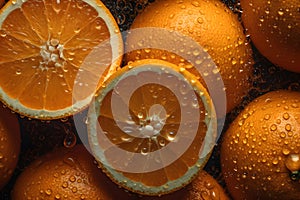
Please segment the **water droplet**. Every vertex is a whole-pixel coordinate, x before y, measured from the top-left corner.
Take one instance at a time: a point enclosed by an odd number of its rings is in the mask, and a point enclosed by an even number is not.
[[[269,120],[270,119],[270,115],[268,114],[264,116],[265,121],[266,120]]]
[[[280,135],[281,138],[285,138],[286,137],[286,133],[285,132],[281,132]]]
[[[298,154],[290,154],[286,160],[285,163],[285,165],[289,171],[293,172],[298,171],[300,171],[300,155]]]
[[[187,85],[188,84],[181,84],[179,87],[180,93],[184,95],[187,94],[190,89]]]
[[[73,167],[75,164],[75,162],[73,158],[71,157],[67,157],[63,159],[63,163],[64,162],[70,166]]]
[[[78,191],[77,187],[73,187],[72,190],[73,193],[76,193]]]
[[[287,120],[288,120],[290,116],[289,115],[288,113],[284,113],[283,116],[284,119]]]
[[[284,16],[284,13],[282,9],[279,9],[278,11],[278,15],[282,16],[283,14]]]
[[[213,189],[215,186],[212,182],[205,181],[204,183],[205,187],[209,190]]]
[[[298,108],[298,104],[294,103],[291,105],[293,108]]]
[[[63,182],[62,186],[63,188],[67,188],[68,186],[68,182]]]
[[[66,135],[65,136],[64,141],[63,143],[65,147],[70,148],[74,147],[76,145],[77,139],[76,135],[71,131],[67,131]]]
[[[192,3],[191,4],[196,7],[199,7],[200,5],[201,4],[197,1],[192,1]]]
[[[292,128],[290,124],[286,124],[285,128],[287,131],[291,131]]]
[[[198,23],[201,24],[204,22],[203,18],[202,17],[198,17],[197,20]]]
[[[7,35],[7,34],[4,30],[0,30],[0,36],[2,37],[6,37]]]
[[[208,192],[206,191],[202,191],[200,194],[203,199],[205,200],[209,200],[210,198],[210,196]]]
[[[76,181],[76,177],[72,175],[72,177],[71,175],[69,179],[71,182],[75,182]]]
[[[143,155],[147,155],[148,153],[148,148],[145,147],[141,149],[141,154]]]
[[[164,141],[163,139],[159,141],[159,145],[162,147],[164,147],[166,145],[165,140]]]
[[[277,165],[279,161],[277,160],[279,159],[274,159],[272,162],[272,164]]]
[[[144,115],[142,114],[144,113],[138,113],[137,117],[140,119],[142,119]]]
[[[272,124],[270,128],[272,132],[273,131],[276,131],[277,129],[277,128],[276,124]]]
[[[221,71],[217,68],[215,68],[214,70],[213,68],[213,73],[216,74],[217,74]]]
[[[52,194],[52,190],[50,189],[48,189],[44,192],[49,196]]]
[[[16,75],[21,75],[22,73],[20,69],[17,69],[16,71]]]
[[[236,65],[237,64],[237,60],[234,58],[232,58],[232,62],[231,60],[232,65]]]
[[[175,138],[175,131],[169,131],[167,135],[167,139],[170,141],[173,141]]]
[[[259,19],[260,22],[264,22],[264,16],[261,16]]]

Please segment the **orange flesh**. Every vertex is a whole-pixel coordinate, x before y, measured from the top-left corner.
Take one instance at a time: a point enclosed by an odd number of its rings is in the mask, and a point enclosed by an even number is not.
[[[82,100],[91,94],[91,86],[82,87],[82,92],[77,92],[72,98],[72,92],[75,80],[82,63],[93,48],[109,38],[110,34],[107,26],[104,21],[93,7],[82,1],[62,1],[58,4],[56,0],[41,1],[33,0],[23,3],[21,7],[14,10],[7,16],[2,25],[0,31],[0,85],[3,91],[10,97],[17,100],[26,107],[37,109],[56,110],[63,109],[72,105],[72,101],[74,97],[78,100]],[[112,58],[112,51],[111,46],[107,44],[105,48],[101,48],[101,55],[93,60],[90,65],[84,65],[84,72],[80,72],[80,80],[83,85],[93,76],[99,67],[108,67]],[[48,48],[54,48],[53,53],[57,57],[55,61],[52,61],[43,54],[49,54],[51,50]],[[102,65],[94,64],[101,61]]]
[[[118,127],[118,124],[124,127],[126,126],[126,120],[116,122],[112,111],[111,102],[113,91],[108,92],[102,101],[100,108],[100,113],[98,121],[103,132],[107,132],[106,137],[116,146],[110,146],[104,150],[105,156],[109,163],[114,163],[115,160],[134,163],[137,158],[132,157],[130,161],[127,160],[121,155],[115,152],[116,148],[120,148],[126,151],[141,154],[142,152],[147,153],[162,149],[173,141],[172,137],[181,140],[187,143],[191,136],[193,129],[185,130],[179,138],[176,138],[177,132],[181,122],[181,113],[179,101],[173,93],[167,87],[157,84],[145,84],[134,91],[129,101],[129,105],[126,105],[125,101],[121,101],[124,105],[124,107],[129,108],[129,112],[134,123],[143,127],[151,123],[149,112],[151,106],[158,104],[163,106],[166,112],[166,116],[165,123],[156,138],[157,139],[135,137],[126,133]],[[207,128],[204,121],[205,113],[200,113],[200,119],[195,119],[192,115],[187,123],[192,124],[198,123],[198,130],[192,143],[189,147],[176,161],[161,169],[152,172],[142,173],[128,173],[122,172],[124,176],[133,181],[140,182],[148,186],[160,186],[170,181],[178,179],[186,173],[188,169],[196,164],[199,158],[199,154],[201,147]],[[138,84],[139,80],[143,80],[143,73],[149,78],[153,72],[148,71],[140,73],[136,76],[132,76],[126,77],[125,82],[120,84],[124,86],[127,82],[129,87]],[[196,95],[200,110],[204,110],[204,106],[199,96]],[[173,155],[177,153],[172,149],[168,149],[168,154]],[[145,167],[154,164],[147,162],[147,158],[145,158]],[[98,134],[98,141],[103,140],[102,136]],[[160,157],[159,160],[164,163],[164,157]],[[174,84],[179,82],[177,79],[172,80]],[[137,135],[142,133],[135,129]],[[164,74],[161,78],[166,78]],[[175,134],[170,135],[171,131]]]

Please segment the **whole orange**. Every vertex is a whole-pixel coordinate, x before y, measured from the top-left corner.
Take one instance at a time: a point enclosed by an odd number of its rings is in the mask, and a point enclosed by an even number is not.
[[[65,148],[60,148],[36,160],[31,164],[28,167],[18,178],[12,193],[12,199],[20,200],[21,199],[90,199],[97,200],[103,199],[107,200],[120,199],[129,199],[129,194],[124,191],[112,182],[109,179],[97,166],[94,162],[93,158],[85,148],[83,145],[78,145],[71,149]]]
[[[173,200],[177,199],[184,200],[204,200],[208,199],[229,200],[229,199],[224,190],[214,178],[209,174],[203,170],[201,171],[200,171],[197,177],[187,186],[178,191],[165,195],[158,197],[143,197],[140,199],[151,200]]]
[[[300,103],[300,92],[295,92],[282,90],[267,93],[259,97],[249,104],[232,123],[224,136],[224,140],[221,147],[221,158],[222,170],[228,189],[234,198],[238,200],[247,199],[247,200],[256,199],[299,199],[300,195]]]
[[[180,1],[168,0],[158,1],[151,4],[141,13],[136,17],[131,27],[127,38],[125,47],[127,52],[126,57],[126,62],[147,58],[153,58],[165,60],[184,67],[198,76],[200,80],[206,76],[213,76],[219,72],[224,82],[227,98],[227,111],[231,110],[240,103],[242,99],[247,93],[251,85],[249,80],[252,74],[252,51],[244,34],[242,25],[232,11],[226,7],[223,3],[217,0],[182,0]],[[196,49],[196,45],[200,45],[203,51],[208,53],[209,56],[202,54],[201,50]],[[200,76],[195,67],[201,68],[204,72]],[[217,68],[212,67],[209,58],[212,58]],[[142,32],[146,28],[153,28],[153,31]],[[220,80],[212,80],[216,85]],[[159,48],[149,48],[149,46],[155,46]],[[182,37],[174,37],[182,34]],[[190,40],[194,41],[193,44]]]
[[[21,145],[20,132],[19,123],[17,118],[16,115],[11,112],[8,108],[4,108],[2,103],[0,103],[0,189],[9,181],[12,175],[17,164],[20,151],[20,143]]]
[[[242,19],[254,44],[262,54],[275,64],[280,66],[288,70],[296,72],[300,72],[300,59],[299,55],[300,49],[300,44],[299,40],[300,36],[300,28],[299,21],[300,23],[299,0],[272,1],[266,0],[241,0],[241,6],[243,10]]]

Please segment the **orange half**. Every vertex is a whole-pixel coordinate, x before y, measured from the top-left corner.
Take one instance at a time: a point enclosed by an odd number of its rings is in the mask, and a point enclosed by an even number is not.
[[[179,189],[190,183],[207,161],[209,157],[217,136],[216,113],[209,94],[196,77],[184,69],[165,61],[149,59],[132,62],[110,77],[99,90],[89,109],[88,122],[89,143],[95,158],[106,173],[113,181],[127,189],[134,192],[147,195],[162,195]]]
[[[13,110],[29,117],[43,119],[51,119],[69,116],[86,107],[100,81],[98,79],[102,73],[107,76],[114,72],[121,62],[123,51],[122,39],[117,24],[109,11],[100,0],[14,0],[7,3],[0,12],[0,99]],[[77,88],[76,93],[73,88]]]

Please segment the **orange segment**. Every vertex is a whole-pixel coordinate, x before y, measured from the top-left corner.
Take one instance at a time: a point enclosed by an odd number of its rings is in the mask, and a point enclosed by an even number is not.
[[[216,114],[209,95],[204,87],[196,80],[195,76],[185,70],[181,71],[179,67],[168,62],[157,60],[147,59],[131,63],[110,77],[99,90],[89,110],[88,118],[89,142],[94,156],[101,166],[111,179],[127,189],[141,194],[152,195],[159,195],[172,192],[188,184],[196,175],[206,162],[216,138]]]
[[[37,34],[42,41],[46,41],[49,37],[48,23],[49,21],[46,16],[45,11],[45,6],[43,1],[34,1],[35,5],[32,5],[32,3],[25,3],[22,5],[21,12],[22,10],[24,16],[27,18],[33,32],[34,31],[36,35]],[[36,9],[37,6],[42,9]],[[13,20],[13,23],[15,23],[15,20]],[[22,28],[22,23],[21,26]]]
[[[1,29],[5,31],[9,35],[18,39],[22,41],[27,41],[34,45],[38,46],[42,45],[43,42],[36,32],[33,30],[33,26],[28,20],[21,9],[19,8],[18,8],[14,10],[10,12],[10,13],[3,22],[1,26]]]
[[[5,30],[0,30],[0,53],[1,51],[0,58],[0,64],[4,63],[11,62],[37,56],[39,55],[40,49],[36,46],[32,45],[29,41],[23,41],[15,38],[9,35],[8,34]]]
[[[2,63],[0,65],[0,83],[2,87],[7,88],[7,95],[11,96],[11,97],[16,99],[20,97],[20,96],[24,90],[24,86],[31,82],[36,72],[36,70],[32,67],[28,68],[28,64],[30,64],[33,66],[38,66],[39,64],[39,57],[30,57],[25,59]],[[11,76],[6,75],[11,73]],[[9,68],[6,66],[10,66]]]
[[[0,12],[0,99],[13,110],[30,117],[42,119],[54,119],[72,115],[88,105],[94,93],[104,80],[120,66],[123,52],[123,42],[116,22],[111,14],[100,0],[71,0],[67,1],[57,0],[18,0],[9,2]]]

